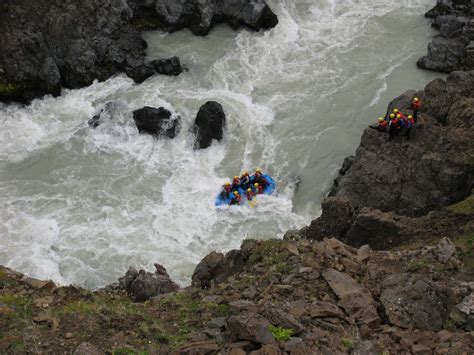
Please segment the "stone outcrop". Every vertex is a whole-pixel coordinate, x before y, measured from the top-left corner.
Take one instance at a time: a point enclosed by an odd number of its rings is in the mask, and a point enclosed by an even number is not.
[[[437,79],[427,85],[425,90],[416,93],[424,102],[411,141],[401,137],[389,142],[386,135],[370,129],[364,131],[360,145],[350,166],[336,181],[331,193],[332,196],[348,198],[354,208],[371,207],[386,212],[392,211],[402,215],[419,216],[461,200],[469,196],[474,185],[474,163],[472,159],[474,152],[474,131],[471,124],[472,119],[469,113],[473,108],[469,105],[474,97],[474,72],[454,72],[445,80]],[[405,108],[412,91],[394,100]],[[411,112],[405,109],[406,114]]]
[[[198,111],[194,124],[193,131],[196,137],[194,148],[197,149],[203,149],[207,148],[211,145],[213,140],[219,141],[223,139],[226,123],[226,116],[221,104],[214,101],[207,101]]]
[[[128,0],[134,10],[133,23],[139,27],[145,29],[162,29],[171,32],[187,28],[197,35],[207,35],[214,25],[221,23],[226,23],[235,28],[245,26],[254,30],[265,29],[274,27],[278,24],[278,20],[276,16],[266,4],[264,0],[236,0],[230,1],[226,0],[222,1],[210,0],[201,1],[197,0]]]
[[[470,1],[460,0],[438,0],[436,6],[425,14],[426,16],[434,19],[433,26],[440,31],[439,35],[432,40],[428,47],[428,54],[418,60],[417,64],[419,68],[448,73],[458,70],[470,70],[474,69],[474,14],[473,5]]]
[[[144,302],[152,298],[157,296],[174,292],[178,290],[179,288],[170,278],[165,268],[159,264],[155,264],[156,269],[155,273],[146,272],[145,270],[137,270],[132,267],[131,266],[123,277],[119,279],[119,283],[110,285],[104,289],[110,291],[122,290],[126,292],[134,302]]]
[[[62,87],[74,89],[90,85],[95,80],[105,80],[115,74],[123,72],[139,84],[157,72],[168,75],[177,75],[181,71],[175,57],[167,61],[156,61],[152,63],[145,63],[145,54],[146,42],[142,39],[139,29],[151,28],[173,31],[189,27],[195,34],[204,35],[217,23],[229,23],[233,28],[243,25],[255,30],[273,27],[278,23],[276,16],[262,0],[231,0],[219,1],[175,0],[127,0],[86,0],[82,1],[70,0],[55,2],[44,0],[33,1],[19,0],[4,0],[0,4],[0,101],[18,101],[27,102],[36,97],[48,94],[59,95]]]
[[[140,109],[133,111],[133,118],[140,133],[144,133],[163,137],[174,138],[179,132],[181,126],[179,117],[173,117],[170,111],[167,110],[162,107],[156,108],[146,106]]]

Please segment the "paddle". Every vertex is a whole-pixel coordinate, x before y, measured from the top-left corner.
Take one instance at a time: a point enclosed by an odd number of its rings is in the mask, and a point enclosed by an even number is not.
[[[256,202],[256,197],[254,197],[253,200],[248,200],[248,204],[249,204],[251,208],[255,208],[255,205],[257,201]]]

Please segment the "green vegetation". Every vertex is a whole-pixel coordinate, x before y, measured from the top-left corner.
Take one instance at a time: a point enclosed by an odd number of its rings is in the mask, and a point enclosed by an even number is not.
[[[14,85],[10,83],[0,80],[0,95],[9,95],[14,93],[17,89],[18,88]]]
[[[460,260],[465,267],[470,270],[474,270],[474,233],[466,236],[461,236],[455,239],[454,242],[458,250],[457,255]]]
[[[341,340],[341,347],[346,350],[347,349],[351,349],[353,346],[353,340],[351,338],[347,337],[343,337]]]
[[[474,213],[474,195],[471,195],[471,196],[464,200],[456,204],[452,205],[448,207],[448,210],[456,214],[469,215],[473,215]]]
[[[286,341],[290,339],[293,334],[293,330],[285,328],[273,326],[274,325],[269,325],[268,329],[269,329],[276,341]]]
[[[429,265],[428,260],[427,262],[426,258],[419,258],[421,259],[416,259],[411,261],[406,267],[406,271],[411,272],[415,272],[423,269],[428,267]]]

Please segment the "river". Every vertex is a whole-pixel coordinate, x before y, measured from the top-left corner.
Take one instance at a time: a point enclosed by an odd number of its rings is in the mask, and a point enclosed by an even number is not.
[[[279,26],[269,31],[256,33],[247,30],[233,31],[228,26],[218,26],[206,37],[195,37],[188,30],[166,35],[157,31],[145,33],[150,60],[177,55],[189,70],[177,77],[155,76],[139,85],[122,75],[80,90],[63,90],[61,97],[36,99],[28,107],[0,104],[0,263],[38,278],[50,278],[61,284],[73,283],[94,289],[117,280],[131,265],[153,270],[153,262],[164,264],[173,279],[182,285],[188,284],[195,265],[211,250],[226,251],[237,248],[245,238],[263,239],[281,237],[286,230],[305,226],[320,213],[320,203],[327,193],[344,157],[355,152],[363,129],[384,114],[389,100],[408,89],[420,89],[438,75],[416,69],[415,61],[424,54],[433,32],[423,13],[435,4],[434,0],[269,0],[269,4],[279,17]],[[227,178],[258,166],[271,174],[279,183],[277,195],[259,199],[256,209],[235,207],[216,210],[213,199]],[[228,125],[225,140],[204,151],[193,151],[190,129],[199,107],[208,100],[220,101],[226,113]],[[130,112],[145,105],[166,108],[181,117],[183,129],[173,141],[138,134]],[[98,129],[90,129],[86,121],[109,100],[113,102],[111,112]]]

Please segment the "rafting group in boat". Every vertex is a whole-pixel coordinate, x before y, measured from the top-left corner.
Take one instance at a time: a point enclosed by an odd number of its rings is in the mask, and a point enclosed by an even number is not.
[[[222,189],[216,200],[216,206],[227,205],[241,205],[246,202],[253,206],[253,202],[257,195],[264,194],[268,195],[274,192],[276,184],[270,176],[263,173],[262,169],[258,168],[253,175],[250,175],[248,171],[244,171],[240,176],[234,176],[232,183],[226,182],[222,187]]]

